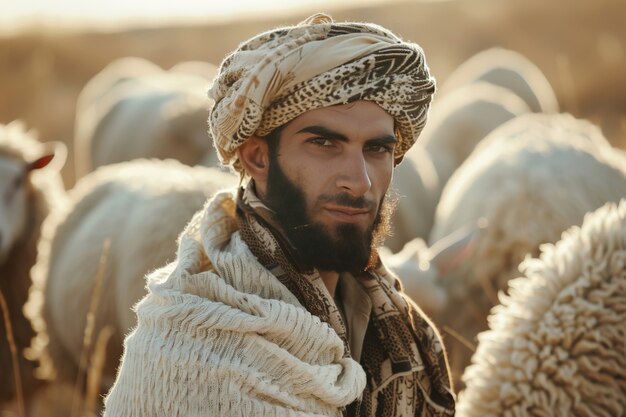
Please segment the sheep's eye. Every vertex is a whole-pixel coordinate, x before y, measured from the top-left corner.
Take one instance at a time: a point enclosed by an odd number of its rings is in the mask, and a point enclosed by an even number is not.
[[[17,189],[22,186],[24,180],[24,176],[22,175],[18,175],[14,180],[13,185],[14,189]]]

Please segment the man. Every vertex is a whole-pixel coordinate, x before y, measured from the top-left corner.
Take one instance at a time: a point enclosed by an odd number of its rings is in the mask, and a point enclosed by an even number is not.
[[[269,31],[247,41],[225,59],[209,94],[216,101],[210,117],[211,132],[221,160],[240,173],[244,184],[237,192],[219,192],[193,219],[181,236],[177,261],[148,277],[149,294],[137,305],[138,327],[128,336],[118,378],[107,399],[105,416],[363,416],[454,415],[454,403],[445,356],[438,334],[379,261],[376,248],[385,234],[391,205],[386,196],[394,168],[422,130],[434,87],[419,46],[406,43],[379,26],[361,23],[335,23],[326,15],[315,15],[298,25]]]

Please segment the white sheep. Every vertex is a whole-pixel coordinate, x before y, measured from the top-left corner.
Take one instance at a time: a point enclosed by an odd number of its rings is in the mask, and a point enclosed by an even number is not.
[[[85,109],[95,104],[113,90],[113,88],[126,82],[133,82],[144,77],[161,73],[163,68],[145,59],[138,57],[123,57],[113,61],[90,79],[88,83],[84,86],[77,100],[77,109]]]
[[[405,244],[401,251],[394,253],[387,247],[378,248],[378,252],[382,262],[400,279],[404,293],[417,303],[424,313],[429,316],[437,314],[447,303],[447,294],[440,282],[439,276],[446,274],[460,266],[474,251],[476,242],[486,225],[480,224],[455,231],[450,235],[441,239],[429,248],[421,238],[416,238]]]
[[[393,214],[391,234],[385,241],[385,245],[394,252],[401,250],[406,243],[417,237],[427,239],[433,222],[434,214],[440,191],[440,187],[437,172],[429,155],[419,143],[414,145],[414,151],[404,156],[404,160],[394,169],[392,188],[392,194],[397,194],[397,207]]]
[[[201,209],[206,199],[219,189],[236,185],[236,177],[213,168],[186,166],[174,160],[135,160],[102,167],[81,179],[69,193],[70,202],[67,208],[51,217],[52,230],[49,255],[38,259],[38,265],[44,272],[45,278],[38,282],[33,299],[43,298],[43,306],[34,306],[42,311],[46,327],[38,335],[38,343],[33,344],[42,360],[49,356],[52,360],[58,381],[75,381],[82,349],[85,324],[103,245],[106,239],[112,240],[103,276],[103,282],[94,334],[98,334],[105,325],[113,325],[113,335],[108,344],[106,365],[103,372],[102,388],[104,392],[113,381],[122,349],[124,335],[134,326],[136,318],[130,307],[145,294],[145,274],[175,259],[176,239],[194,213]]]
[[[218,67],[215,65],[207,62],[201,61],[184,61],[176,64],[169,69],[169,72],[176,72],[196,75],[201,77],[210,82],[217,76],[218,72]]]
[[[522,114],[530,112],[528,106],[517,96],[507,89],[483,82],[477,82],[462,87],[436,100],[430,112],[429,120],[416,145],[406,154],[404,159],[394,172],[393,187],[399,195],[397,208],[392,219],[392,234],[384,243],[393,251],[398,251],[408,242],[414,238],[427,239],[433,224],[435,210],[443,188],[451,175],[469,155],[479,141],[500,125]]]
[[[153,68],[148,64],[139,65],[132,60],[113,63],[115,71],[106,68],[85,86],[79,97],[75,125],[75,162],[77,179],[98,166],[140,158],[176,159],[188,165],[194,165],[204,161],[216,166],[218,162],[208,131],[207,123],[210,101],[205,95],[211,82],[202,76],[180,71],[165,71]],[[125,63],[131,64],[128,73],[124,76]],[[141,68],[145,70],[144,74],[139,73]]]
[[[143,58],[130,56],[116,59],[91,78],[81,91],[77,99],[74,131],[74,166],[76,180],[93,169],[90,153],[90,137],[94,132],[96,120],[103,111],[102,108],[110,108],[111,96],[115,96],[118,88],[122,90],[124,85],[136,83],[140,80],[163,72],[161,67]]]
[[[435,102],[430,113],[428,122],[420,138],[420,142],[430,156],[436,169],[440,187],[436,196],[437,201],[445,184],[453,173],[470,154],[477,144],[496,128],[515,117],[531,112],[529,106],[520,98],[508,89],[484,82],[478,82],[463,86],[440,97]],[[408,152],[411,156],[416,152],[412,149]]]
[[[508,89],[524,100],[533,112],[554,113],[559,111],[558,101],[550,84],[540,69],[532,62],[520,53],[502,48],[496,47],[479,52],[460,65],[447,79],[441,88],[441,94],[447,94],[462,86],[478,81],[488,82]]]
[[[569,229],[558,243],[542,245],[539,259],[527,259],[519,266],[525,276],[509,281],[509,296],[502,296],[502,304],[494,308],[489,318],[489,330],[480,334],[478,348],[463,377],[467,388],[460,395],[456,415],[463,417],[544,416],[564,417],[611,416],[620,417],[626,415],[626,199],[617,204],[610,203],[585,216],[582,226]]]
[[[0,124],[0,288],[8,305],[16,346],[19,351],[19,363],[24,391],[27,396],[37,385],[34,375],[35,363],[25,359],[23,350],[28,347],[34,332],[29,321],[22,312],[31,284],[31,269],[35,263],[38,243],[42,232],[42,223],[53,207],[63,204],[64,192],[62,181],[59,172],[65,161],[66,151],[61,143],[41,143],[35,138],[33,133],[25,131],[23,125],[17,121],[4,125]],[[11,356],[6,336],[7,330],[0,316],[0,403],[11,399],[16,394],[14,380],[15,370],[12,365]]]
[[[471,343],[479,332],[485,329],[489,309],[497,303],[497,292],[505,289],[509,280],[519,275],[517,267],[527,254],[537,256],[539,244],[557,241],[563,230],[582,221],[584,214],[597,208],[609,201],[616,201],[626,195],[626,157],[612,148],[597,128],[586,122],[565,114],[561,115],[528,114],[515,119],[500,127],[480,143],[463,165],[455,172],[446,186],[437,209],[430,241],[435,241],[455,230],[484,218],[488,224],[486,232],[477,239],[475,253],[459,268],[441,279],[449,300],[445,308],[434,319],[437,324],[460,334]],[[471,356],[471,351],[452,337],[446,340],[454,379],[458,381]]]

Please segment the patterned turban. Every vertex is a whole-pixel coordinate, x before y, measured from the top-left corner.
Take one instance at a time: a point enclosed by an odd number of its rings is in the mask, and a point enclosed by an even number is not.
[[[435,90],[435,81],[430,75],[422,49],[416,44],[404,42],[385,28],[374,24],[349,22],[335,23],[328,15],[316,14],[295,26],[278,28],[261,34],[243,43],[221,63],[218,75],[208,93],[215,103],[209,117],[210,130],[221,161],[225,164],[234,164],[236,170],[242,172],[236,157],[236,149],[252,135],[263,136],[307,111],[359,100],[368,100],[376,103],[394,118],[398,142],[395,153],[395,163],[400,162],[406,152],[414,143],[425,125],[431,98]]]

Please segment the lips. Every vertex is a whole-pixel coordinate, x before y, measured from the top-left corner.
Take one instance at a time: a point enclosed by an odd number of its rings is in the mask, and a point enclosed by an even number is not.
[[[323,208],[326,213],[336,220],[340,222],[347,223],[360,223],[368,219],[370,215],[370,209],[359,209],[350,207],[340,206],[327,206]]]

